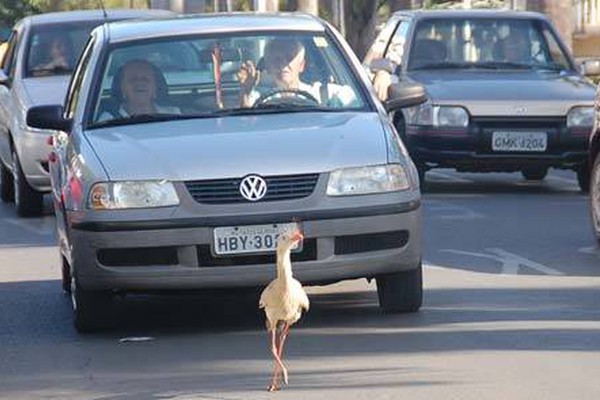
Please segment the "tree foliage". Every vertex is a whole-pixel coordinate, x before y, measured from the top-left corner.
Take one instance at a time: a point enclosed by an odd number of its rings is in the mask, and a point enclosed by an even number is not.
[[[11,27],[17,21],[27,15],[38,13],[42,11],[29,1],[17,0],[2,0],[0,3],[0,26]]]

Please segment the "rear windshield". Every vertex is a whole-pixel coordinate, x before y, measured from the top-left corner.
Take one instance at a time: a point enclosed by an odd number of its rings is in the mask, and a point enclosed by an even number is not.
[[[26,61],[26,68],[25,75],[28,77],[33,77],[59,75],[68,75],[72,73],[75,63],[87,40],[90,33],[95,27],[103,22],[101,19],[97,21],[91,21],[72,23],[66,23],[38,26],[33,27],[30,37]]]

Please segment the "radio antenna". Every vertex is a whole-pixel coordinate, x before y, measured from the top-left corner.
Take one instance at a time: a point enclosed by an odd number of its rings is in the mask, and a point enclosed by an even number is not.
[[[102,0],[98,0],[99,3],[102,11],[103,12],[103,16],[106,22],[107,20],[108,22],[108,16],[104,5],[104,1]]]

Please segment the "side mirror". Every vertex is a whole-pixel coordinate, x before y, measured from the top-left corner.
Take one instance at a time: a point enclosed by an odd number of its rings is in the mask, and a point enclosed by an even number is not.
[[[600,60],[596,59],[592,59],[590,60],[586,60],[582,62],[581,67],[581,71],[583,75],[588,76],[595,76],[600,75]]]
[[[72,123],[72,120],[63,118],[63,107],[60,105],[46,105],[42,106],[36,106],[29,109],[27,113],[26,122],[28,126],[39,129],[50,130],[70,131]]]
[[[7,86],[8,86],[10,81],[9,78],[1,68],[0,71],[0,85]]]
[[[404,108],[416,106],[427,101],[427,95],[424,87],[421,84],[401,82],[400,83],[392,84],[389,88],[388,99],[384,104],[386,111],[390,112]]]

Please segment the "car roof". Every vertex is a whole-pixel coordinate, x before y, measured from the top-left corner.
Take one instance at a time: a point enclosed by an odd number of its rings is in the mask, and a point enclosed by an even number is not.
[[[203,14],[196,14],[149,20],[115,22],[105,25],[109,33],[109,42],[115,42],[179,35],[260,31],[295,31],[322,32],[326,29],[324,23],[314,16],[304,13],[235,13]]]
[[[50,24],[96,20],[101,20],[105,18],[103,10],[98,9],[94,10],[82,10],[55,12],[34,15],[23,18],[23,23],[34,25]],[[175,13],[166,10],[148,9],[107,9],[106,14],[109,20],[148,17],[171,16]]]
[[[398,11],[393,15],[402,16],[409,16],[416,19],[437,18],[494,18],[529,19],[547,19],[545,15],[537,12],[527,11],[519,11],[504,9],[457,9],[455,10],[425,10],[403,11]]]

